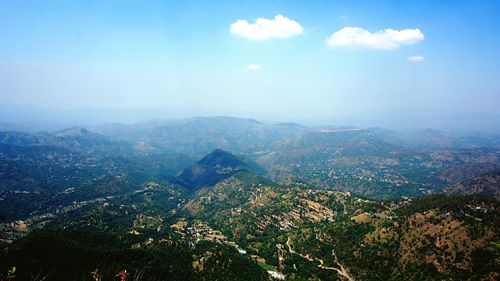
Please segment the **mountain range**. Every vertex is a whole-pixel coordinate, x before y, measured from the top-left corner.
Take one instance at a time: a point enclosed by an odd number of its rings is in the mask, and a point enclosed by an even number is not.
[[[86,128],[73,127],[59,131],[34,133],[9,131],[0,133],[0,244],[4,249],[0,255],[0,280],[5,279],[15,270],[16,280],[32,280],[33,276],[50,280],[112,280],[124,275],[129,280],[265,280],[271,278],[293,280],[496,280],[500,275],[498,206],[500,158],[498,139],[491,135],[461,136],[433,130],[426,130],[412,135],[378,128],[335,127],[307,127],[292,123],[268,124],[246,119],[218,117],[152,122],[130,125],[111,124]]]

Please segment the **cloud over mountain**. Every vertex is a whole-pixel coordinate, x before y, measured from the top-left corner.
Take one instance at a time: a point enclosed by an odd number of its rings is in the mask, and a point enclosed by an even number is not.
[[[402,29],[404,30],[386,29],[375,32],[371,32],[365,29],[358,27],[344,27],[327,38],[327,44],[330,48],[341,47],[358,47],[367,48],[384,49],[388,50],[395,49],[403,45],[408,45],[415,44],[423,40],[424,40],[424,34],[418,29]]]
[[[249,40],[260,41],[275,38],[286,38],[299,35],[303,33],[304,29],[297,21],[288,18],[278,13],[273,19],[257,18],[254,23],[250,23],[246,20],[241,19],[231,24],[231,33],[239,37],[245,38]]]

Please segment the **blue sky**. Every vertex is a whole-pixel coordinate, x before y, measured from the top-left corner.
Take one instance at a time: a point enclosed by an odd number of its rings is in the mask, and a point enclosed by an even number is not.
[[[500,93],[500,1],[286,1],[3,1],[0,6],[0,104],[25,104],[54,109],[103,108],[128,109],[165,109],[190,115],[231,115],[270,119],[290,119],[329,118],[339,115],[396,110],[426,109],[451,113],[474,112],[500,113]],[[245,30],[232,33],[231,24],[244,19],[250,27],[258,17],[273,21],[278,14],[300,26],[302,30],[278,30],[265,39],[255,41]],[[326,43],[332,34],[343,30],[338,36],[337,46]],[[347,34],[351,36],[345,45],[339,45]],[[393,29],[397,34],[391,37],[385,29]],[[407,32],[418,30],[422,37]]]

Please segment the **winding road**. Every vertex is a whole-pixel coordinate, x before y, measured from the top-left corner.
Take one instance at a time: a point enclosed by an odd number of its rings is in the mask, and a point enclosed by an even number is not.
[[[309,256],[308,254],[304,255],[293,250],[290,244],[291,240],[289,236],[286,243],[286,244],[290,253],[292,254],[296,254],[309,261],[317,261],[321,264],[318,265],[319,268],[327,270],[333,270],[337,272],[341,277],[343,277],[349,281],[355,281],[355,279],[349,272],[338,260],[334,250],[332,250],[332,255],[334,258],[335,262],[337,265],[337,267],[325,266],[323,260],[318,258]]]

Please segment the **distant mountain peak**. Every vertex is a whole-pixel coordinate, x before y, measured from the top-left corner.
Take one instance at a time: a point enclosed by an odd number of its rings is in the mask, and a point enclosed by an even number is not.
[[[95,134],[90,131],[84,128],[80,127],[70,127],[72,128],[65,129],[54,133],[54,135],[61,137],[65,137],[66,136],[70,137],[86,135]]]
[[[220,149],[216,149],[197,162],[196,164],[183,170],[178,174],[177,179],[191,190],[194,191],[202,187],[213,185],[234,175],[239,172],[244,171],[260,173],[262,168],[260,167],[255,167],[244,162],[234,155],[229,152]]]
[[[221,149],[216,149],[211,152],[211,153],[207,155],[197,162],[199,164],[203,166],[221,166],[225,167],[238,166],[246,166],[246,164],[239,159],[234,155],[229,152],[225,151]]]

